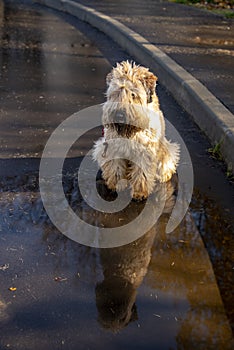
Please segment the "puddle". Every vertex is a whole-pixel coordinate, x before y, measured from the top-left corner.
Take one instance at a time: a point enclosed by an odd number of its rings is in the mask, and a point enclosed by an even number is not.
[[[116,248],[102,249],[86,247],[68,239],[56,230],[44,211],[39,192],[37,175],[33,174],[27,177],[8,178],[1,182],[0,206],[1,210],[1,272],[3,278],[2,293],[1,323],[3,330],[2,345],[11,344],[13,348],[24,349],[26,344],[35,349],[57,347],[65,341],[68,349],[74,348],[78,340],[81,348],[117,348],[119,342],[124,346],[140,344],[140,348],[152,348],[157,345],[160,349],[179,348],[202,349],[205,343],[206,348],[230,348],[231,334],[208,255],[204,247],[199,234],[189,214],[185,218],[182,224],[171,234],[165,235],[165,226],[169,217],[165,213],[160,220],[149,232],[133,243]],[[116,227],[122,219],[130,220],[139,214],[142,205],[134,202],[123,212],[108,216],[97,214],[89,208],[80,196],[75,175],[66,175],[64,179],[70,205],[79,209],[77,213],[83,220],[98,227],[105,226]],[[169,211],[173,202],[172,189],[169,193]],[[104,192],[101,184],[100,192]]]
[[[101,249],[84,246],[63,236],[51,222],[42,205],[38,183],[38,172],[41,152],[50,134],[58,124],[70,114],[91,104],[95,97],[95,104],[101,102],[105,85],[104,77],[110,66],[94,44],[75,29],[52,14],[39,9],[4,6],[0,1],[1,60],[2,64],[1,98],[0,189],[0,270],[1,284],[0,307],[1,348],[6,349],[111,349],[232,349],[232,334],[225,312],[209,257],[191,215],[187,214],[181,225],[171,234],[165,235],[165,226],[175,199],[173,182],[168,188],[167,208],[160,219],[149,231],[136,241],[117,248]],[[64,173],[64,188],[69,204],[83,220],[97,227],[116,227],[136,217],[142,209],[143,203],[132,202],[124,211],[113,215],[104,215],[89,208],[79,192],[76,175],[82,157],[72,153]],[[81,142],[84,153],[101,130],[95,130]],[[97,185],[102,196],[109,200],[111,195],[100,179]],[[195,206],[192,213],[196,220],[201,209]]]

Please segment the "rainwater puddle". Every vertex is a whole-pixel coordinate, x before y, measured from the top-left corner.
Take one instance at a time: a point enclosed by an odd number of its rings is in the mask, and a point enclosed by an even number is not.
[[[104,78],[110,66],[95,45],[72,27],[49,12],[36,8],[4,6],[0,0],[0,19],[2,76],[1,88],[0,199],[0,276],[1,284],[0,305],[1,349],[120,349],[232,349],[232,336],[209,257],[190,212],[172,234],[165,235],[165,226],[175,199],[173,183],[168,185],[166,206],[167,210],[150,230],[135,242],[115,248],[101,249],[88,247],[71,240],[59,232],[51,222],[42,205],[38,181],[38,172],[41,153],[50,134],[63,119],[77,110],[92,104],[93,98],[97,104],[105,88]],[[104,215],[89,208],[80,194],[77,184],[77,171],[82,157],[74,152],[64,173],[64,189],[68,203],[81,218],[97,228],[120,226],[137,216],[143,207],[142,203],[132,202],[125,211],[111,215]],[[94,131],[82,144],[81,151],[87,151],[100,131]],[[110,195],[101,181],[96,183],[104,199]],[[202,207],[194,207],[193,216],[197,219]]]
[[[166,235],[165,228],[169,214],[164,214],[156,225],[138,240],[130,244],[115,248],[100,249],[83,246],[63,236],[50,221],[43,207],[40,197],[37,174],[27,176],[4,178],[1,182],[1,192],[0,197],[1,219],[0,225],[1,255],[0,273],[2,278],[0,323],[3,330],[2,345],[19,349],[58,348],[63,344],[66,349],[85,348],[98,349],[123,347],[156,348],[162,349],[177,348],[201,349],[205,347],[229,349],[231,342],[231,333],[209,258],[191,216],[187,214],[183,222],[172,234]],[[70,205],[83,220],[98,227],[116,227],[138,215],[142,205],[134,202],[123,212],[107,215],[97,213],[89,208],[80,196],[75,174],[64,176],[64,188]],[[168,206],[173,204],[173,190],[169,190]],[[100,193],[104,189],[100,183]]]

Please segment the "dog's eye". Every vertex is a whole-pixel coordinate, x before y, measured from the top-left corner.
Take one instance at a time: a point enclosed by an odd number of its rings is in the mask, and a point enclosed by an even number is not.
[[[136,97],[135,93],[132,93],[132,98],[135,99]]]

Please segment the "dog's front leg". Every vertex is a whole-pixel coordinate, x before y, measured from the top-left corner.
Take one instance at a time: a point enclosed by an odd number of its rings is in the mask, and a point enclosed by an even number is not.
[[[133,198],[137,200],[142,200],[148,197],[150,193],[152,193],[153,190],[155,185],[154,177],[152,173],[152,169],[144,169],[144,170],[137,165],[132,163],[128,170],[128,180],[131,187],[131,192],[132,198]]]
[[[126,167],[127,169],[126,161],[122,159],[115,159],[107,161],[103,164],[101,168],[102,170],[102,176],[105,181],[108,188],[114,191],[117,190],[117,191],[121,191],[125,189],[127,185],[126,176]],[[126,181],[121,181],[121,180],[125,180]]]
[[[97,161],[102,171],[102,176],[108,188],[114,191],[116,190],[119,191],[124,190],[127,186],[127,160],[119,158],[115,158],[116,151],[111,144],[111,146],[106,142],[104,138],[100,138],[95,144],[93,151],[93,160]],[[126,181],[120,181],[124,179]]]

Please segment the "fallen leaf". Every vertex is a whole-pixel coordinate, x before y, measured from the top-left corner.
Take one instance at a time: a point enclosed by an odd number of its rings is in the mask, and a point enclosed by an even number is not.
[[[9,289],[8,287],[9,291],[16,291],[18,289],[15,287],[9,287]]]

